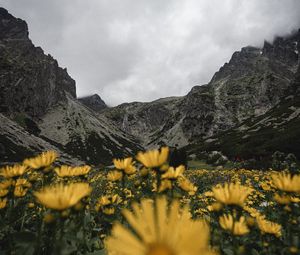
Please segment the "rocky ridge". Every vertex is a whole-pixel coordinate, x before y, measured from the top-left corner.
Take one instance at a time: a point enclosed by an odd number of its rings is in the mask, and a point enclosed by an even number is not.
[[[86,106],[76,98],[76,92],[75,81],[68,75],[67,70],[59,67],[57,61],[49,55],[45,55],[42,49],[34,46],[28,36],[28,28],[25,21],[15,18],[4,9],[0,8],[0,112],[1,116],[0,131],[0,161],[19,161],[21,156],[28,156],[49,149],[54,149],[58,151],[69,159],[73,159],[74,163],[85,162],[92,164],[110,164],[113,157],[121,157],[134,153],[142,148],[135,140],[135,138],[119,129],[107,119],[98,115],[91,105]],[[95,98],[99,107],[99,98]]]
[[[262,115],[279,103],[282,98],[289,94],[289,89],[296,76],[296,72],[299,65],[299,50],[300,32],[297,31],[288,36],[275,38],[273,43],[265,42],[263,48],[259,48],[248,46],[233,54],[229,62],[222,66],[207,85],[193,87],[186,96],[174,98],[168,98],[163,101],[157,100],[150,103],[136,103],[123,104],[117,107],[108,109],[101,113],[113,121],[125,131],[138,137],[144,145],[149,147],[163,143],[170,145],[178,144],[182,146],[205,139],[232,128],[249,118]]]

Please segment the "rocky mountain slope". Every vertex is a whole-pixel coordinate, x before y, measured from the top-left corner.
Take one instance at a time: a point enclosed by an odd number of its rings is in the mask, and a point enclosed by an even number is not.
[[[89,108],[93,110],[94,111],[99,112],[104,109],[108,107],[98,94],[95,94],[90,96],[79,98],[78,99],[78,100]]]
[[[0,161],[17,161],[20,157],[28,156],[46,149],[54,149],[66,154],[66,158],[73,158],[75,163],[81,160],[93,164],[110,164],[112,157],[119,157],[131,154],[142,148],[133,137],[125,133],[104,117],[98,116],[96,112],[86,106],[76,99],[76,92],[75,81],[68,75],[67,70],[59,67],[57,61],[49,55],[45,55],[42,49],[33,45],[28,36],[28,28],[25,21],[15,18],[4,9],[0,7],[0,112],[1,116],[0,131]]]
[[[4,9],[0,7],[0,157],[0,161],[15,161],[43,150],[54,149],[60,152],[66,162],[85,162],[93,164],[110,164],[112,157],[120,157],[133,154],[144,148],[163,144],[185,146],[192,152],[203,150],[221,150],[228,155],[266,155],[275,150],[293,152],[300,157],[298,146],[300,125],[299,104],[299,66],[300,30],[284,37],[276,37],[273,43],[266,42],[262,48],[248,46],[233,54],[231,59],[214,75],[208,84],[194,87],[186,96],[162,98],[148,103],[132,102],[109,108],[97,94],[77,100],[75,82],[68,74],[66,69],[60,68],[56,60],[49,55],[45,55],[42,49],[33,45],[28,36],[28,30],[26,22],[12,16]]]
[[[285,37],[277,37],[273,43],[265,42],[263,48],[247,47],[242,48],[240,52],[235,52],[230,60],[214,75],[209,84],[195,87],[184,97],[170,98],[163,99],[148,103],[136,103],[123,104],[117,107],[105,110],[102,114],[112,120],[125,131],[139,138],[145,146],[151,146],[156,144],[165,143],[171,145],[178,144],[182,146],[213,136],[223,131],[229,130],[249,118],[263,115],[279,103],[281,99],[290,93],[290,87],[296,77],[296,73],[299,63],[300,31]]]

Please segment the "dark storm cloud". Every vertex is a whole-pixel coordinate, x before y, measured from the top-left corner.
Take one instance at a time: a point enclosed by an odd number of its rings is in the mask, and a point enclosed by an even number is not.
[[[274,35],[283,35],[300,27],[300,0],[254,0],[250,1],[242,0],[212,0],[208,1],[192,0],[173,0],[169,1],[153,0],[64,0],[0,0],[0,4],[16,16],[26,20],[29,25],[31,40],[59,60],[60,66],[67,67],[70,74],[77,82],[77,92],[79,96],[97,93],[110,105],[131,101],[147,101],[162,97],[174,95],[182,95],[188,92],[193,85],[200,85],[208,82],[212,76],[225,62],[229,60],[233,52],[247,45],[261,46],[265,38],[272,42]]]

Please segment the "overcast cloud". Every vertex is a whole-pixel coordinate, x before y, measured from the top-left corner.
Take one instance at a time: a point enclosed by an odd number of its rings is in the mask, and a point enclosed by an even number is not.
[[[233,52],[247,45],[262,46],[264,38],[272,42],[274,35],[284,35],[295,29],[300,28],[300,0],[292,0],[181,0],[0,0],[0,5],[8,10],[12,14],[27,21],[29,27],[30,37],[36,46],[41,46],[45,52],[54,56],[62,67],[67,67],[69,73],[77,82],[77,96],[82,96],[97,93],[110,105],[116,105],[124,102],[137,101],[149,101],[168,96],[184,95],[195,85],[208,83],[212,76],[223,64],[229,60]]]

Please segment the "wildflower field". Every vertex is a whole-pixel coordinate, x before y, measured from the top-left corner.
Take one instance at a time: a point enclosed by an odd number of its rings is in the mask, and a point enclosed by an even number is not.
[[[135,158],[113,159],[114,169],[95,169],[89,166],[67,166],[57,164],[58,155],[54,152],[50,151],[11,166],[0,168],[0,254],[91,254],[130,255],[190,255],[213,254],[300,254],[299,236],[300,232],[300,174],[296,171],[265,171],[238,169],[226,170],[189,170],[182,166],[175,168],[168,166],[168,148],[164,147],[159,150],[154,150],[138,153]]]

